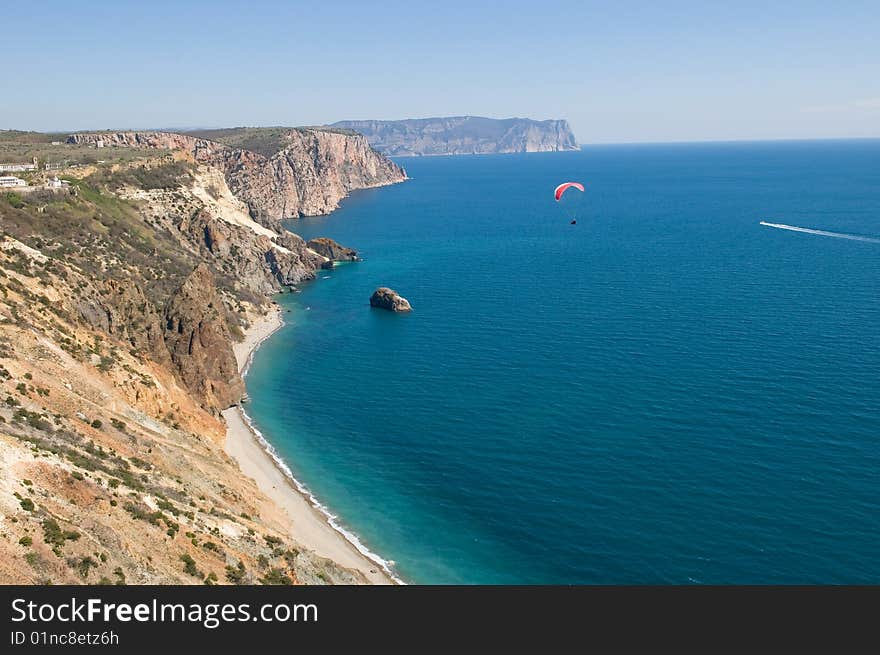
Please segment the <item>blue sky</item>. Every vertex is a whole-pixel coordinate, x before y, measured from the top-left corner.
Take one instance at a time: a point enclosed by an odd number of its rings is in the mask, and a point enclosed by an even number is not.
[[[468,114],[498,117],[568,118],[582,143],[793,138],[880,137],[880,2],[506,2],[265,2],[104,2],[4,2],[0,31],[0,58],[16,72],[6,73],[0,106],[0,128],[59,130],[110,128],[316,124],[356,118],[397,118]]]

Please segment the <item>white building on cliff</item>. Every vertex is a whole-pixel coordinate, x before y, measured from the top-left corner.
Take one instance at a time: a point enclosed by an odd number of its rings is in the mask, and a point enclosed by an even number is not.
[[[38,167],[38,162],[36,157],[34,157],[33,162],[28,164],[18,163],[10,163],[0,164],[0,172],[16,172],[35,171]]]

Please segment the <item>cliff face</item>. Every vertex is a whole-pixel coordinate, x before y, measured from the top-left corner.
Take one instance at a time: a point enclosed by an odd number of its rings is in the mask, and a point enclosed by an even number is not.
[[[270,294],[312,278],[326,258],[307,248],[301,237],[282,229],[273,230],[258,223],[251,218],[247,205],[232,194],[221,171],[208,166],[198,165],[189,184],[169,189],[151,189],[127,188],[119,190],[120,196],[140,203],[154,225],[159,225],[178,238],[180,249],[189,249],[198,260],[209,262],[218,273],[229,278],[234,287],[259,295]]]
[[[197,397],[201,394],[224,404],[236,397],[238,380],[230,377],[228,330],[220,316],[226,293],[214,284],[207,264],[197,266],[172,295],[166,310],[157,312],[155,288],[118,270],[97,275],[79,265],[84,262],[58,248],[49,207],[40,215],[47,223],[31,220],[27,205],[12,210],[0,196],[0,227],[17,230],[19,213],[25,213],[29,245],[7,235],[0,236],[0,391],[5,400],[0,407],[0,584],[154,584],[359,583],[363,577],[299,547],[271,509],[272,504],[223,451],[224,425]],[[85,200],[81,197],[64,201],[67,222],[77,221],[76,208],[85,204],[87,217],[112,203],[108,196],[95,206]],[[103,250],[93,245],[91,259],[104,260]]]
[[[216,289],[213,275],[207,265],[201,263],[187,279],[172,299],[165,313],[165,342],[179,378],[188,389],[210,406],[225,408],[237,403],[244,393],[244,385],[238,372],[226,316],[226,309]]]
[[[299,547],[276,517],[282,515],[223,451],[224,426],[218,411],[240,402],[244,389],[231,347],[244,325],[267,309],[266,294],[313,277],[330,260],[292,233],[277,229],[272,194],[290,191],[299,209],[327,209],[348,189],[386,181],[395,171],[360,138],[305,133],[292,137],[271,157],[190,136],[161,133],[100,134],[106,147],[141,148],[143,155],[92,168],[71,170],[75,193],[35,190],[28,194],[0,194],[0,393],[0,523],[0,583],[192,583],[363,582],[365,578]],[[329,254],[350,252],[334,242]],[[244,191],[233,194],[230,181]]]
[[[337,208],[340,200],[353,190],[385,185],[406,180],[405,172],[398,166],[372,149],[363,136],[313,130],[295,130],[290,133],[288,145],[269,159],[266,165],[255,171],[241,166],[227,167],[230,188],[252,207],[257,207],[271,218],[325,214]]]
[[[523,118],[497,119],[469,116],[389,121],[378,120],[344,121],[334,123],[332,127],[348,129],[364,134],[371,145],[385,155],[451,155],[578,150],[578,144],[566,120],[537,121]]]
[[[285,129],[279,139],[279,149],[270,156],[191,135],[160,132],[80,133],[68,136],[68,144],[96,144],[99,140],[107,147],[147,148],[186,152],[197,162],[215,167],[222,171],[233,194],[246,203],[253,218],[263,224],[275,227],[280,219],[308,215],[326,214],[338,207],[340,200],[354,190],[391,184],[405,180],[405,171],[393,162],[373,150],[363,136],[316,128]]]
[[[359,256],[355,250],[341,245],[333,240],[325,237],[318,237],[307,242],[308,248],[327,258],[330,262],[357,261]]]

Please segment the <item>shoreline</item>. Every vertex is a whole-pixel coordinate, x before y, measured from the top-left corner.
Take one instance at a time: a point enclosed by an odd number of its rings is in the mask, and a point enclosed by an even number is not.
[[[359,571],[371,584],[402,584],[401,580],[392,573],[387,562],[368,550],[356,537],[334,524],[334,516],[325,510],[310,492],[295,479],[271,446],[254,426],[241,406],[235,406],[222,411],[227,427],[223,450],[238,463],[242,474],[253,479],[260,490],[274,502],[283,514],[281,518],[288,532],[300,545],[344,567]],[[242,378],[246,376],[254,354],[261,344],[284,325],[280,307],[274,304],[268,314],[255,320],[245,332],[244,340],[232,346]]]

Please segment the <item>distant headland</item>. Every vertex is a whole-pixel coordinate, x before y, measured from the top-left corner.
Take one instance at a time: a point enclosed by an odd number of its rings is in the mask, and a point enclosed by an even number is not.
[[[416,155],[447,155],[563,151],[578,150],[579,146],[567,120],[547,120],[539,121],[526,118],[495,119],[475,116],[458,116],[399,120],[348,120],[335,123],[330,127],[351,130],[363,134],[373,148],[386,155],[393,156]]]

